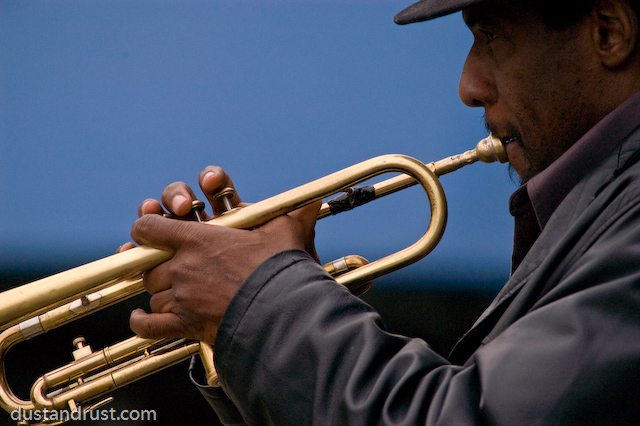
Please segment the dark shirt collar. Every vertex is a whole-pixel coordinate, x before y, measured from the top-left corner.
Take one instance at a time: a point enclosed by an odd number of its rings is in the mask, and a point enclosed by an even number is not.
[[[515,270],[549,220],[553,213],[571,189],[603,160],[629,134],[640,124],[640,91],[624,102],[589,131],[560,157],[546,169],[531,179],[524,185],[515,191],[510,200],[510,212],[515,217],[514,248],[512,260],[512,271]]]

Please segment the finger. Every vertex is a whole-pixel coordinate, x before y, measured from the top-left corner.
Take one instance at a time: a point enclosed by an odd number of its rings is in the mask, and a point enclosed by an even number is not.
[[[135,244],[132,242],[128,242],[117,248],[116,253],[119,253],[135,248]]]
[[[141,309],[137,309],[131,312],[129,322],[131,330],[140,337],[156,339],[165,337],[168,338],[173,338],[192,337],[187,335],[178,316],[172,313],[154,313],[150,314],[145,312]]]
[[[158,201],[154,199],[147,199],[142,202],[138,208],[138,217],[141,217],[146,214],[163,214],[164,210]]]
[[[173,293],[170,288],[162,291],[152,292],[147,289],[148,292],[152,294],[149,300],[149,306],[152,312],[157,313],[163,313],[170,312],[172,304],[173,298]]]
[[[171,276],[172,278],[171,270],[166,266],[168,262],[165,262],[150,269],[143,274],[143,282],[145,290],[152,295],[149,301],[151,305],[152,300],[154,304],[149,306],[153,312],[166,312],[169,310],[160,310],[164,304],[164,300],[168,297],[159,296],[153,301],[156,295],[162,293],[169,294],[172,287]]]
[[[193,222],[175,220],[156,215],[144,215],[135,221],[132,227],[131,234],[134,241],[142,245],[146,245],[173,253],[187,240],[198,233],[198,230],[203,228],[194,229],[193,226],[205,226],[205,225]]]
[[[226,188],[231,188],[235,190],[229,201],[233,207],[237,207],[242,203],[241,198],[237,193],[230,177],[223,169],[217,166],[208,166],[200,173],[199,182],[201,189],[213,208],[214,215],[219,215],[227,210],[226,206],[223,200],[217,197],[220,192]]]
[[[197,200],[197,198],[190,187],[183,182],[174,182],[166,187],[162,194],[161,199],[163,205],[172,213],[177,216],[185,216],[189,214],[192,208],[192,201]]]

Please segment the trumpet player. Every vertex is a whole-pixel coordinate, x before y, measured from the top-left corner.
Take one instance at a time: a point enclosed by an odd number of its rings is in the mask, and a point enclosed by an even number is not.
[[[631,0],[420,0],[394,17],[398,24],[417,23],[460,12],[474,39],[460,77],[459,96],[466,106],[484,108],[486,127],[503,141],[512,168],[523,182],[509,201],[515,225],[511,277],[492,303],[446,359],[432,351],[427,342],[387,333],[375,311],[335,282],[319,265],[312,245],[317,204],[277,218],[254,230],[238,230],[162,218],[162,206],[176,215],[186,215],[196,194],[182,183],[171,184],[157,200],[144,200],[131,233],[136,242],[172,252],[174,257],[145,274],[145,286],[151,294],[151,312],[133,311],[129,322],[133,331],[143,337],[185,337],[212,343],[221,387],[199,386],[225,424],[276,425],[636,425],[640,416],[640,162],[640,1]],[[225,209],[216,195],[224,187],[234,187],[230,177],[219,167],[207,167],[198,181],[216,216]],[[228,200],[233,207],[242,205],[239,195]],[[194,365],[193,381],[201,380]]]

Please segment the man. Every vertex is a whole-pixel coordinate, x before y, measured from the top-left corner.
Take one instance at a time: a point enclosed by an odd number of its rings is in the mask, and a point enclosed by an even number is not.
[[[284,424],[571,425],[636,425],[640,416],[640,35],[638,0],[421,0],[396,16],[397,23],[417,22],[460,11],[474,38],[460,81],[460,97],[466,105],[484,108],[488,128],[505,142],[510,163],[524,183],[513,195],[510,207],[516,221],[512,276],[493,302],[446,360],[434,353],[424,341],[385,333],[375,312],[328,277],[311,254],[316,205],[279,218],[249,232],[160,218],[161,205],[152,199],[144,202],[131,232],[135,241],[174,252],[173,259],[146,273],[145,280],[154,313],[132,312],[130,326],[144,337],[179,336],[215,343],[216,365],[223,387],[203,389],[227,424]],[[210,167],[200,174],[200,185],[218,215],[223,209],[213,195],[232,182],[222,169]],[[185,215],[195,194],[178,182],[165,189],[161,201],[174,214]]]

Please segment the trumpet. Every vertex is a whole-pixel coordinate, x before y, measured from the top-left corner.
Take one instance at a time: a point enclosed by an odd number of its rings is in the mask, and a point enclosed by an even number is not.
[[[140,246],[0,293],[0,347],[0,405],[7,412],[18,410],[25,412],[45,409],[76,410],[87,401],[92,404],[82,410],[94,410],[111,401],[112,397],[92,402],[119,388],[198,354],[205,367],[209,384],[218,385],[213,362],[213,349],[208,344],[180,339],[145,339],[135,336],[95,352],[81,339],[74,340],[73,362],[43,375],[34,383],[29,400],[22,400],[11,391],[4,369],[4,360],[9,349],[16,344],[143,292],[142,273],[170,259],[171,253],[145,246]],[[447,218],[446,198],[438,177],[478,161],[487,163],[507,161],[502,141],[490,134],[474,148],[461,154],[426,164],[410,157],[395,154],[376,157],[243,208],[233,209],[203,224],[249,229],[314,202],[343,193],[321,205],[318,220],[349,210],[371,201],[419,184],[427,195],[430,205],[430,218],[427,230],[413,245],[370,263],[360,256],[346,256],[323,266],[338,282],[357,295],[367,290],[374,279],[411,264],[428,255],[439,242],[444,232]],[[362,182],[385,173],[400,173],[394,177],[369,186],[356,186]]]

